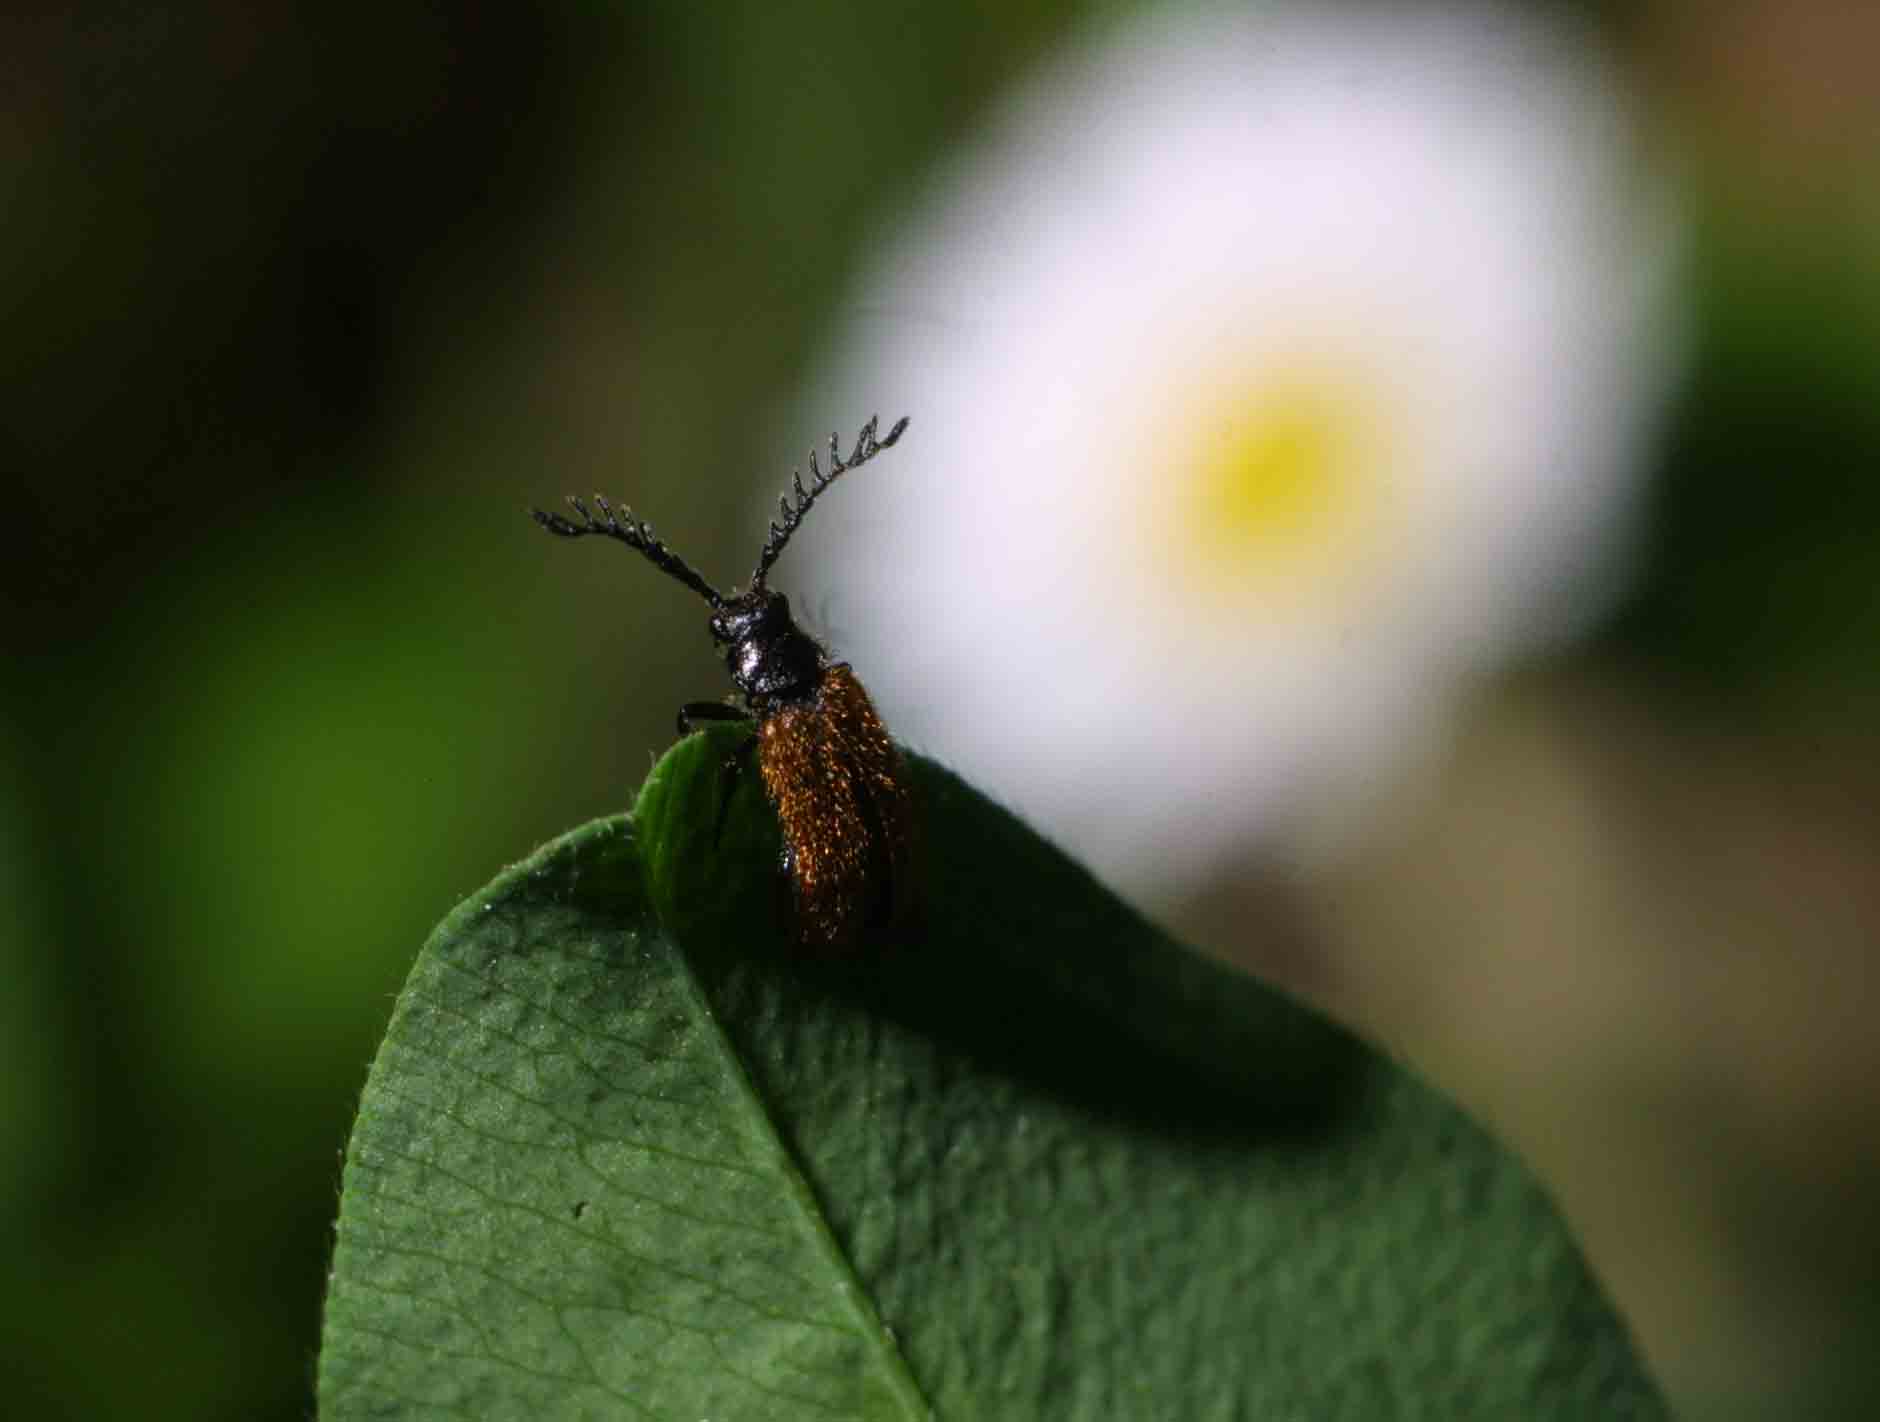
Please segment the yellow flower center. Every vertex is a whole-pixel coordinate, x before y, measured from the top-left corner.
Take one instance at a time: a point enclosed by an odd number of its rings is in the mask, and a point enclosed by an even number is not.
[[[1299,594],[1322,593],[1354,570],[1382,494],[1374,402],[1360,384],[1314,371],[1258,380],[1203,401],[1188,429],[1188,449],[1172,468],[1179,514],[1168,549],[1193,574],[1238,586],[1257,584],[1263,597],[1284,589]]]

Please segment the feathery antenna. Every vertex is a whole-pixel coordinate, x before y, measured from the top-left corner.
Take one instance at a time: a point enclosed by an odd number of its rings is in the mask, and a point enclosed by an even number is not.
[[[818,465],[816,451],[812,448],[808,456],[811,479],[806,488],[799,471],[793,471],[792,480],[795,503],[786,495],[779,498],[780,521],[772,521],[752,582],[753,589],[763,586],[768,572],[816,499],[838,476],[863,464],[897,441],[909,424],[909,417],[903,417],[894,424],[886,435],[878,439],[876,433],[879,417],[875,415],[863,426],[851,453],[845,461],[841,456],[838,435],[831,433],[828,452],[830,471],[825,475]]]
[[[549,532],[564,538],[577,538],[593,534],[612,538],[643,554],[657,567],[702,596],[715,609],[723,606],[725,598],[677,554],[656,537],[651,526],[643,520],[636,520],[629,509],[623,506],[618,514],[605,497],[597,493],[593,498],[603,517],[597,521],[582,498],[569,495],[568,502],[579,514],[582,521],[578,524],[561,515],[531,508],[533,519]]]

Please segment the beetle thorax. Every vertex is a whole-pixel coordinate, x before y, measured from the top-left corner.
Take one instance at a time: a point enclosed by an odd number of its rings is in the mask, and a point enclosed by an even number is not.
[[[726,664],[732,680],[746,697],[764,700],[792,700],[814,695],[825,667],[821,647],[794,624],[786,597],[759,587],[728,601],[713,615],[710,625],[714,643],[726,647]]]

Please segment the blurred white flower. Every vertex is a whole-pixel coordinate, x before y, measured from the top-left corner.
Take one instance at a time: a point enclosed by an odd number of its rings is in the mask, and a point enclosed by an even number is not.
[[[817,509],[790,569],[901,735],[1012,804],[1126,892],[1164,901],[1252,849],[1295,854],[1362,825],[1379,792],[1430,748],[1459,692],[1494,664],[1581,625],[1614,580],[1650,417],[1667,386],[1668,206],[1635,168],[1621,103],[1592,56],[1556,32],[1489,10],[1313,7],[1233,17],[1189,11],[1148,20],[1040,76],[883,254],[815,409],[915,419],[897,454]]]

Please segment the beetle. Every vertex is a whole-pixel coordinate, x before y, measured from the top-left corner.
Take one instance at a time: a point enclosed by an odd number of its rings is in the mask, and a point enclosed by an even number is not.
[[[779,869],[792,890],[798,940],[810,948],[850,948],[863,932],[894,913],[905,894],[912,808],[903,760],[853,669],[796,625],[786,597],[768,587],[769,572],[812,506],[837,478],[858,468],[898,441],[910,422],[905,416],[877,438],[878,416],[864,424],[847,459],[831,434],[826,475],[810,451],[808,485],[797,470],[770,526],[749,585],[741,592],[721,593],[658,538],[647,522],[595,495],[598,517],[580,497],[567,498],[580,520],[532,508],[532,518],[546,531],[569,540],[597,534],[621,542],[706,600],[711,609],[709,633],[724,657],[738,702],[690,702],[680,708],[676,721],[681,737],[706,721],[753,721],[754,729],[727,761],[719,812],[720,828],[732,781],[752,752],[783,833]]]

